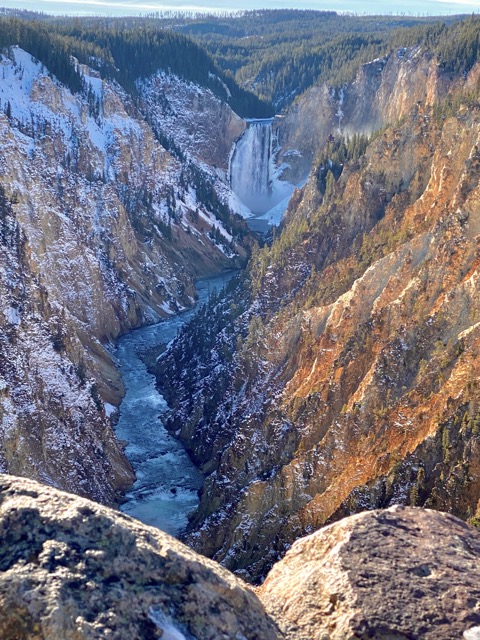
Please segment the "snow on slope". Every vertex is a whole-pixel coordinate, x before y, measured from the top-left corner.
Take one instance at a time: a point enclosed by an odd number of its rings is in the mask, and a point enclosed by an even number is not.
[[[241,136],[246,126],[245,121],[234,113],[229,106],[213,94],[210,90],[164,72],[160,72],[146,80],[138,82],[137,86],[142,97],[143,110],[147,113],[153,127],[160,132],[164,139],[172,143],[186,158],[194,161],[213,184],[222,201],[242,217],[249,217],[251,214],[230,189],[228,172],[230,156],[235,141]]]
[[[186,167],[163,148],[147,120],[120,86],[101,80],[96,73],[81,65],[86,85],[81,94],[73,94],[28,53],[15,46],[0,57],[0,287],[0,417],[0,469],[26,475],[105,502],[112,502],[118,489],[127,486],[133,477],[114,437],[103,404],[117,405],[122,393],[122,382],[104,343],[132,327],[157,320],[193,303],[193,278],[203,272],[209,273],[236,266],[239,252],[244,253],[241,242],[233,236],[226,216],[221,222],[209,204],[202,201]]]

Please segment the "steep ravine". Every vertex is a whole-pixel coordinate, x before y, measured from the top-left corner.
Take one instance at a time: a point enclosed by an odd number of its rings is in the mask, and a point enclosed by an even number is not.
[[[194,280],[203,275],[212,275],[243,265],[250,241],[246,224],[228,208],[229,190],[225,178],[205,163],[206,150],[201,161],[190,155],[183,163],[163,147],[159,140],[168,137],[181,152],[188,118],[174,126],[163,117],[151,95],[155,88],[147,84],[142,90],[142,111],[117,83],[100,79],[98,72],[79,65],[85,88],[74,94],[25,50],[13,46],[0,56],[0,228],[1,351],[0,374],[0,470],[25,475],[112,505],[133,479],[132,471],[112,431],[104,406],[117,405],[123,394],[122,383],[106,345],[132,328],[155,322],[194,305]],[[197,97],[188,115],[195,120],[195,105],[202,107],[203,119],[223,117],[227,125],[219,134],[231,141],[242,128],[242,120],[205,88],[162,74],[164,93]],[[228,161],[228,152],[220,144],[211,165],[224,153]]]

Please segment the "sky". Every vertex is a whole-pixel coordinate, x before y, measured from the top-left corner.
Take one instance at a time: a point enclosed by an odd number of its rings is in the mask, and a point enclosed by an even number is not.
[[[186,11],[228,11],[263,8],[267,9],[286,8],[328,10],[366,14],[445,15],[463,13],[480,13],[480,0],[395,0],[391,2],[384,0],[164,0],[96,0],[0,0],[0,6],[10,8],[25,9],[65,15],[107,15],[111,16],[128,15],[139,15],[159,11],[173,10]]]

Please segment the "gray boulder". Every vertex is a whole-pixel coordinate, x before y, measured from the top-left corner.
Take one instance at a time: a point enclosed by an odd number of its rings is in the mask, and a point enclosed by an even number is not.
[[[217,564],[194,553],[172,537],[113,510],[29,480],[0,474],[0,640],[78,640],[93,639],[130,640],[273,640],[368,640],[480,640],[480,532],[451,515],[423,509],[398,507],[351,516],[296,542],[283,560],[276,564],[257,594]]]
[[[428,510],[395,506],[383,511],[365,512],[345,519],[296,542],[282,561],[275,565],[259,592],[268,612],[277,620],[287,638],[297,640],[339,640],[358,639],[407,640],[480,640],[480,532],[454,517],[447,514]]]
[[[239,580],[215,563],[194,553],[175,539],[113,510],[26,479],[0,475],[0,639],[5,640],[72,640],[106,638],[114,640],[218,640],[274,640],[282,637],[265,612],[257,597]]]

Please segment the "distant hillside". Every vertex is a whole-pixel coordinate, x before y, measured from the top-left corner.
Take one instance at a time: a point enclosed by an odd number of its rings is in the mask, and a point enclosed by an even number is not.
[[[315,84],[325,82],[337,87],[352,80],[359,65],[388,54],[399,47],[441,42],[447,25],[458,22],[463,16],[436,17],[362,16],[342,15],[332,11],[280,10],[260,10],[222,16],[167,12],[140,18],[60,18],[29,12],[7,11],[2,30],[5,45],[15,44],[35,46],[39,55],[34,54],[58,74],[66,73],[65,55],[70,54],[98,69],[105,78],[116,78],[129,92],[135,92],[135,80],[163,69],[207,87],[228,103],[241,117],[267,117],[291,104],[296,97]],[[445,42],[444,50],[460,61],[463,57],[456,47],[459,40],[454,34],[449,45]],[[52,49],[61,54],[57,63],[51,56]],[[12,32],[17,34],[17,43],[9,37]],[[13,25],[18,16],[24,18],[20,24]],[[466,61],[470,60],[471,52],[464,52]]]
[[[240,85],[252,91],[265,100],[272,101],[277,111],[286,107],[301,93],[314,84],[326,82],[334,86],[351,81],[359,65],[389,53],[406,42],[432,41],[432,25],[444,25],[457,21],[459,17],[428,18],[391,16],[362,16],[342,15],[332,11],[282,10],[268,11],[260,10],[247,12],[231,17],[224,16],[165,21],[171,28],[189,35],[204,46],[221,68],[232,75]],[[435,33],[444,26],[434,27]]]
[[[470,17],[448,26],[437,24],[412,28],[395,33],[391,39],[392,52],[373,59],[359,66],[349,81],[338,85],[335,80],[323,82],[321,79],[297,98],[275,125],[281,150],[278,158],[285,170],[283,174],[295,183],[308,175],[315,157],[320,153],[330,135],[339,136],[351,136],[356,133],[369,134],[407,115],[416,103],[420,101],[430,106],[443,99],[452,83],[465,77],[480,57],[479,35],[480,31],[480,17]],[[338,63],[340,69],[344,68],[341,58]]]
[[[0,20],[0,48],[17,45],[30,52],[74,92],[81,90],[81,78],[72,61],[71,56],[99,71],[104,79],[116,79],[131,95],[136,95],[136,82],[161,70],[173,73],[186,80],[191,81],[210,89],[221,99],[228,103],[240,116],[267,117],[272,114],[272,107],[247,90],[240,88],[232,78],[225,75],[215,64],[207,53],[190,39],[180,34],[143,23],[129,27],[104,27],[100,21],[63,20],[59,22],[27,20],[3,16]]]

